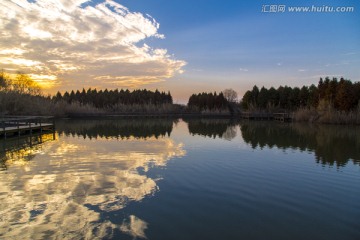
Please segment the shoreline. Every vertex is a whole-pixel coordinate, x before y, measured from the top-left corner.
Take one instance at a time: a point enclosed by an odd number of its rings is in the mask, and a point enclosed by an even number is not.
[[[186,119],[191,118],[222,119],[235,119],[247,121],[264,122],[266,121],[271,122],[302,123],[333,125],[348,125],[356,126],[360,125],[360,118],[358,113],[330,112],[316,112],[312,111],[310,115],[307,111],[306,115],[300,111],[296,111],[288,114],[292,117],[284,121],[271,116],[277,113],[268,113],[267,117],[264,117],[257,112],[253,112],[254,117],[248,117],[249,112],[244,112],[235,114],[227,113],[187,113],[183,112],[175,113],[121,113],[118,114],[114,113],[74,113],[62,115],[56,115],[50,116],[54,119],[95,119],[132,118],[184,118]],[[33,115],[5,115],[1,114],[0,118],[13,117],[44,117],[40,115],[35,116]],[[348,118],[349,114],[352,114],[352,119]]]
[[[65,117],[54,117],[57,118],[68,118],[72,119],[91,118],[240,118],[240,116],[236,116],[229,114],[213,114],[191,113],[184,113],[154,114],[135,113],[127,114],[119,114],[97,113],[91,114],[85,113],[82,113],[78,114],[69,114]]]

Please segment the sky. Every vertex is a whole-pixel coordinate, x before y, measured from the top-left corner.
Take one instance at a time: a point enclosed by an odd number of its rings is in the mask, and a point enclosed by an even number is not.
[[[9,73],[20,71],[29,75],[43,87],[43,92],[51,94],[84,88],[111,89],[119,88],[144,89],[170,91],[176,103],[186,103],[192,93],[215,91],[219,92],[227,88],[232,88],[238,92],[239,98],[255,85],[276,88],[281,85],[298,86],[317,84],[320,77],[342,77],[355,81],[360,81],[360,2],[356,0],[318,0],[308,1],[288,0],[284,1],[272,0],[243,1],[233,0],[220,1],[216,0],[106,0],[1,0],[0,5],[0,68]],[[294,12],[291,7],[309,7],[311,12]]]

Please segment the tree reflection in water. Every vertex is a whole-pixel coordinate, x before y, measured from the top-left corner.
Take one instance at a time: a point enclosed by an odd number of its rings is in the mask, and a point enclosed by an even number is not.
[[[314,152],[315,156],[316,162],[320,164],[339,167],[344,166],[350,161],[356,164],[360,164],[360,126],[318,125],[294,123],[283,123],[267,121],[240,121],[232,119],[187,119],[189,133],[193,135],[198,135],[213,138],[222,138],[227,140],[231,140],[235,138],[237,134],[237,128],[240,126],[241,135],[244,141],[254,149],[267,147],[271,148],[275,147],[283,149],[298,149],[302,151],[307,151]]]
[[[175,119],[161,118],[162,119],[152,118],[145,119],[141,118],[113,119],[107,119],[77,120],[65,120],[57,121],[56,124],[57,131],[61,134],[77,136],[81,136],[85,138],[117,138],[122,139],[131,137],[138,138],[144,138],[153,137],[157,138],[166,136],[170,137],[173,128],[173,124],[179,120]]]
[[[322,125],[296,124],[289,124],[265,122],[245,122],[241,124],[241,133],[243,138],[246,143],[251,145],[254,149],[258,147],[260,148],[267,147],[271,148],[276,147],[283,149],[293,148],[303,151],[309,151],[314,152],[317,163],[333,166],[334,165],[338,167],[345,166],[350,160],[356,164],[360,164],[360,127],[350,126]]]
[[[132,238],[146,238],[147,221],[128,212],[115,220],[108,216],[114,216],[128,206],[130,202],[139,202],[159,192],[158,183],[162,176],[150,177],[149,170],[154,167],[165,167],[170,159],[186,156],[183,143],[170,138],[175,120],[169,119],[110,119],[108,120],[61,120],[56,123],[57,133],[56,140],[38,144],[26,140],[14,145],[2,142],[3,147],[1,152],[2,166],[0,173],[0,238],[9,239],[95,239],[110,238],[124,234]],[[360,164],[360,127],[276,123],[272,122],[245,122],[223,119],[185,119],[190,134],[235,141],[239,128],[244,142],[253,148],[264,148],[297,149],[301,151],[310,151],[314,153],[318,163],[326,165],[344,166],[350,161]]]
[[[41,152],[42,148],[42,144],[50,141],[54,141],[56,138],[56,133],[46,133],[44,134],[37,134],[32,136],[24,137],[16,137],[5,140],[4,139],[0,140],[0,171],[7,170],[8,166],[14,164],[21,165],[25,165],[35,157],[37,153]]]
[[[189,133],[193,135],[198,135],[213,138],[223,138],[227,140],[231,140],[236,137],[237,133],[236,129],[238,124],[238,121],[233,119],[185,119],[185,122],[187,122],[188,126]]]

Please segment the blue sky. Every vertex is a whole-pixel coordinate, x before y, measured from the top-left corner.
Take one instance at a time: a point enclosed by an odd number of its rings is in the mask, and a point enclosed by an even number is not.
[[[255,84],[259,86],[275,86],[284,85],[299,86],[317,83],[320,76],[336,76],[340,75],[355,81],[359,81],[360,73],[360,22],[359,1],[285,1],[287,6],[354,6],[356,10],[352,13],[261,13],[262,5],[271,5],[284,4],[284,1],[213,1],[167,1],[127,0],[120,2],[136,11],[147,12],[160,22],[160,32],[166,35],[166,40],[156,40],[154,44],[159,44],[187,62],[184,74],[176,77],[176,81],[168,81],[165,85],[171,86],[175,85],[177,89],[182,88],[186,91],[184,85],[197,90],[219,90],[229,87],[236,89],[241,95]]]
[[[316,84],[321,76],[344,77],[358,82],[360,77],[360,2],[355,0],[341,1],[333,0],[321,1],[299,1],[295,0],[281,1],[273,0],[241,1],[229,0],[225,1],[211,0],[116,0],[117,5],[112,3],[100,5],[103,1],[48,0],[59,7],[48,6],[36,1],[21,8],[35,7],[33,11],[38,11],[39,5],[44,11],[48,8],[61,15],[65,10],[73,25],[73,29],[96,37],[86,45],[79,34],[67,41],[59,37],[47,45],[62,51],[62,55],[52,49],[41,49],[49,54],[45,57],[36,57],[28,53],[35,52],[28,47],[23,49],[22,62],[19,56],[17,62],[30,64],[39,62],[42,67],[34,76],[54,76],[56,83],[50,88],[64,90],[93,86],[100,88],[143,88],[167,90],[171,91],[175,101],[185,103],[192,93],[204,91],[219,91],[229,88],[235,89],[241,96],[254,85],[270,87],[283,85],[298,86]],[[288,7],[305,7],[354,7],[353,12],[289,12]],[[44,42],[48,32],[54,38],[61,33],[57,30],[44,28],[42,22],[59,20],[38,19],[39,24],[33,27]],[[269,5],[285,5],[285,12],[262,12],[262,8]],[[21,38],[19,42],[29,47],[34,41],[34,32]],[[64,52],[74,50],[79,52],[75,59],[64,58]],[[80,58],[82,53],[79,49],[90,54],[91,62]],[[15,69],[13,60],[5,59],[9,63],[2,68]],[[125,54],[130,61],[114,61]],[[131,17],[125,19],[115,21],[120,14]],[[119,39],[124,39],[123,43],[113,44],[107,43]],[[91,15],[95,8],[102,11],[100,15]],[[74,43],[71,47],[61,48],[70,40]],[[10,3],[6,7],[16,9],[11,1],[6,1]],[[79,13],[83,18],[81,23],[76,20]],[[1,50],[5,54],[15,47],[9,48]],[[110,9],[117,8],[121,10],[107,12],[106,8]],[[124,14],[119,7],[120,5],[127,9]],[[61,71],[61,69],[70,69],[72,73]],[[103,29],[112,29],[115,35]],[[103,48],[106,58],[100,56]],[[24,17],[24,22],[34,17]],[[102,35],[107,42],[99,40]],[[32,71],[28,65],[27,71]],[[77,9],[82,8],[81,14]],[[2,45],[8,44],[3,40]]]

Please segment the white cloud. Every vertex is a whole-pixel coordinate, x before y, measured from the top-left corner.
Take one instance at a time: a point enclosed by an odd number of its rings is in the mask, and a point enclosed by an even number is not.
[[[342,55],[350,56],[348,55],[355,55],[359,53],[357,52],[348,52]]]
[[[246,68],[240,68],[239,71],[243,72],[247,72],[250,71]]]
[[[57,76],[51,81],[59,81],[58,85],[70,84],[69,88],[80,88],[86,85],[90,86],[97,85],[111,87],[122,87],[122,83],[132,81],[133,87],[156,82],[160,82],[182,72],[182,67],[187,63],[175,59],[167,53],[166,49],[155,49],[143,43],[140,47],[138,43],[152,37],[161,39],[165,36],[159,33],[159,23],[149,15],[131,11],[125,7],[113,1],[109,0],[94,5],[88,0],[39,0],[32,2],[24,0],[7,0],[0,3],[0,68],[7,69],[17,69],[36,76]],[[106,79],[101,76],[111,76]],[[82,4],[90,3],[86,6]]]
[[[129,216],[129,220],[128,222],[124,221],[120,227],[120,230],[128,234],[134,238],[134,239],[139,238],[147,238],[145,234],[145,230],[147,229],[147,223],[139,218],[133,215],[131,215]]]
[[[101,80],[106,88],[110,85],[117,87],[134,88],[135,88],[145,82],[148,84],[157,83],[165,80],[159,80],[159,78],[158,77],[144,76],[115,76],[106,75],[102,76],[98,76],[94,78],[97,80]]]
[[[327,67],[334,67],[338,66],[349,65],[351,62],[352,61],[344,60],[343,61],[335,63],[329,63],[324,66]]]

